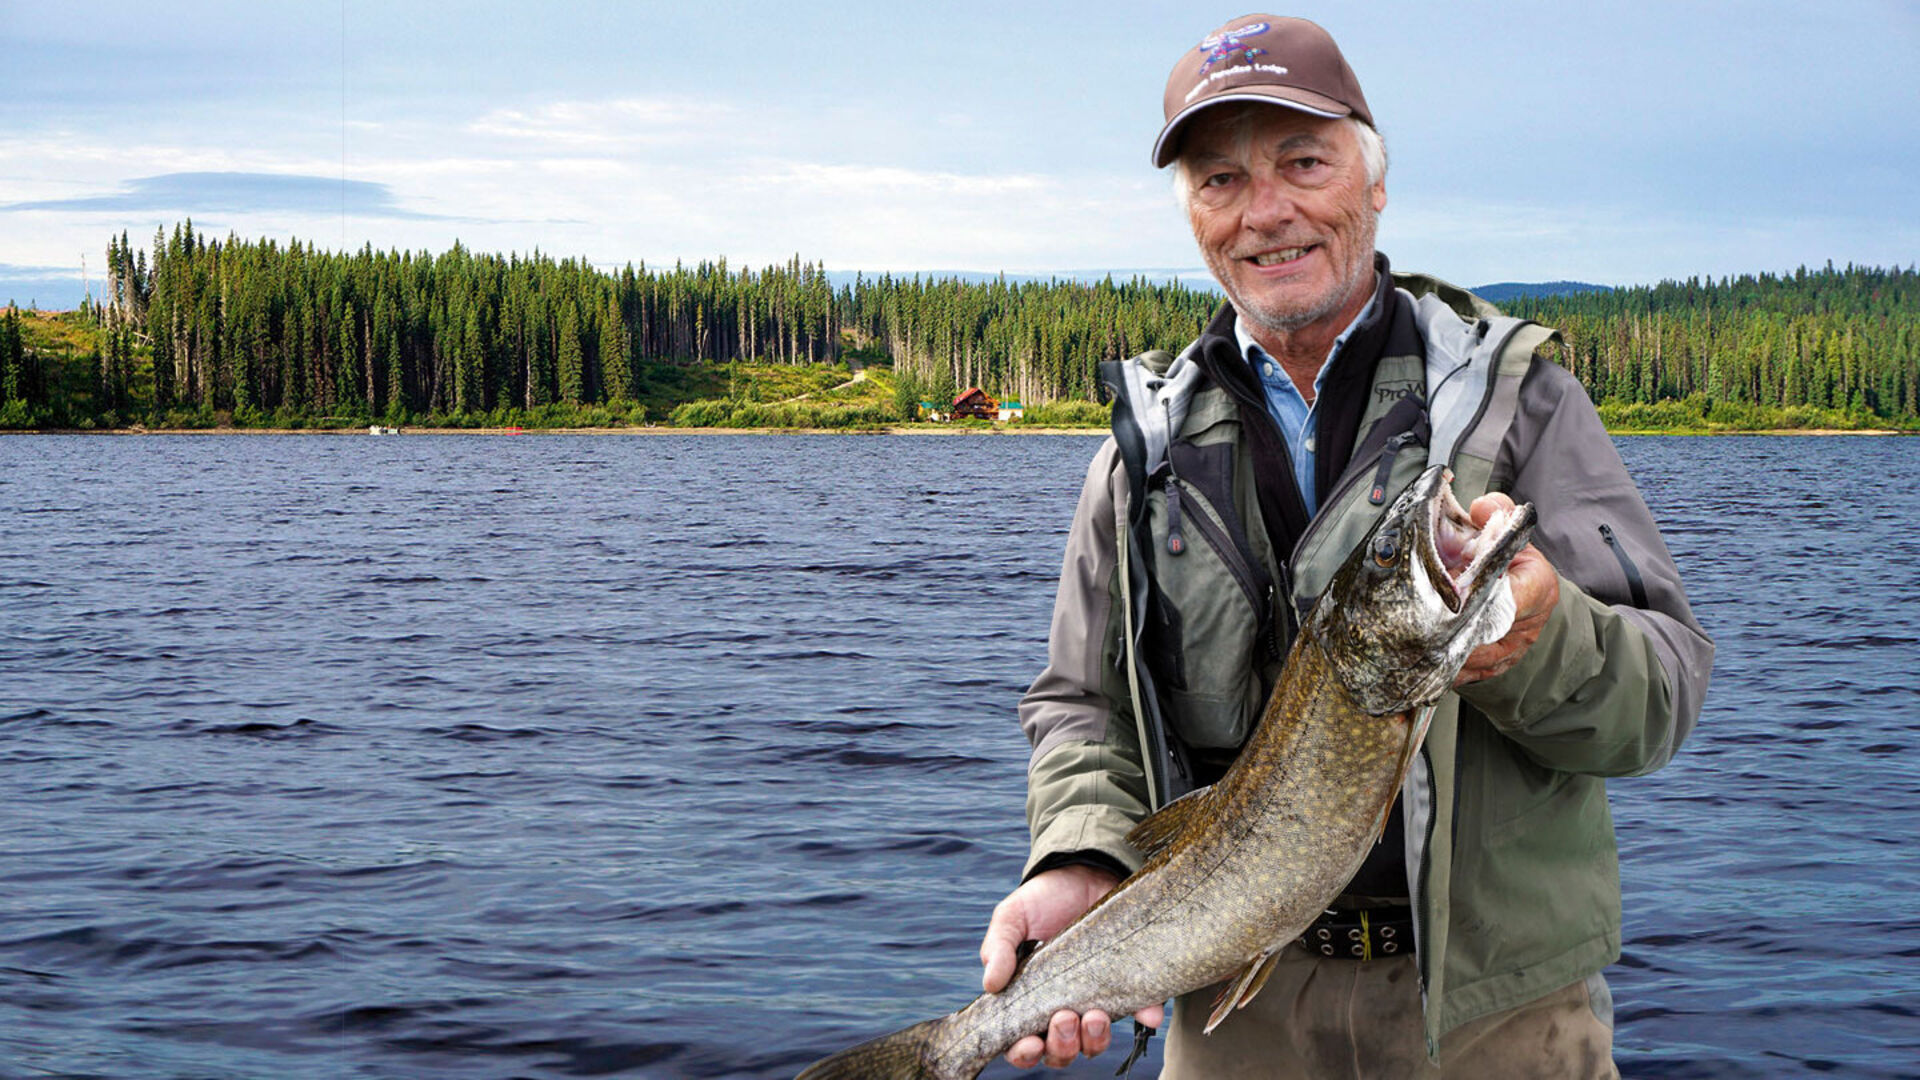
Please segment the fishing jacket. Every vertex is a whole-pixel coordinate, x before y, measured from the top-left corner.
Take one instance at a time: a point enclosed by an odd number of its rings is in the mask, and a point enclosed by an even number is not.
[[[1177,358],[1161,352],[1102,366],[1102,382],[1115,394],[1114,433],[1090,463],[1068,540],[1050,631],[1049,662],[1019,706],[1032,749],[1027,806],[1032,842],[1025,874],[1083,861],[1131,872],[1143,861],[1124,836],[1154,809],[1211,778],[1207,764],[1232,756],[1256,723],[1302,616],[1391,502],[1431,461],[1450,465],[1459,502],[1496,490],[1538,509],[1534,542],[1560,575],[1560,597],[1536,643],[1511,670],[1444,695],[1398,800],[1430,1048],[1458,1024],[1532,1000],[1600,970],[1620,956],[1620,884],[1605,778],[1650,772],[1664,764],[1693,727],[1704,694],[1714,648],[1691,614],[1668,550],[1581,385],[1544,354],[1558,336],[1434,278],[1390,273],[1382,257],[1374,307],[1325,373],[1318,404],[1317,513],[1308,518],[1282,439],[1236,341],[1230,304]]]

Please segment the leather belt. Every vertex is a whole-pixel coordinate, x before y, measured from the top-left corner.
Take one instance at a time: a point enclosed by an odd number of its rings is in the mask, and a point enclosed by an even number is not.
[[[1330,909],[1312,923],[1298,940],[1311,953],[1322,956],[1365,960],[1411,954],[1415,951],[1412,908],[1404,906],[1366,909]]]

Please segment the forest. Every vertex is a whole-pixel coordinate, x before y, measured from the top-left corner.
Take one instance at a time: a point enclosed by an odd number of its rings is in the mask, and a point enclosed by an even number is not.
[[[1560,329],[1565,341],[1561,362],[1579,378],[1610,423],[1638,416],[1651,420],[1689,411],[1722,419],[1727,427],[1807,426],[1794,418],[1820,418],[1824,426],[1913,428],[1920,417],[1920,278],[1916,270],[1828,266],[1821,269],[1684,282],[1507,301],[1504,310]]]
[[[583,426],[653,422],[774,426],[871,426],[914,419],[918,401],[944,402],[971,385],[1045,416],[1096,423],[1096,363],[1186,342],[1221,303],[1217,294],[1143,280],[1017,282],[881,275],[834,286],[822,266],[798,259],[753,270],[716,262],[603,270],[575,257],[477,254],[458,244],[443,253],[387,251],[329,252],[304,243],[208,237],[186,220],[137,250],[123,233],[109,240],[104,294],[61,320],[33,319],[10,307],[0,326],[0,428],[349,426],[359,424]],[[1747,430],[1774,427],[1920,428],[1920,297],[1915,269],[1826,268],[1512,300],[1504,308],[1563,330],[1562,362],[1580,378],[1610,424],[1619,429]],[[838,405],[768,411],[769,386],[800,387],[794,401],[866,367],[886,374]]]

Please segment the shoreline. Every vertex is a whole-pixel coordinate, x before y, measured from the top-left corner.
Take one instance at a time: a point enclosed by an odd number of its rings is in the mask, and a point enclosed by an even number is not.
[[[813,435],[852,436],[895,435],[937,437],[978,436],[1105,436],[1111,433],[1105,428],[996,426],[989,428],[919,424],[861,428],[772,428],[674,427],[670,425],[543,428],[402,426],[392,433],[402,435],[463,435],[518,436],[567,435],[622,436],[703,435],[728,436]],[[0,437],[36,435],[84,435],[120,437],[155,435],[215,436],[369,436],[365,427],[343,428],[148,428],[139,426],[107,429],[0,429]],[[1841,436],[1892,437],[1920,435],[1920,431],[1890,429],[1784,428],[1743,430],[1666,429],[1636,429],[1608,430],[1610,436],[1720,437],[1725,436]]]
[[[928,425],[902,425],[868,428],[772,428],[678,427],[659,425],[644,427],[625,426],[540,428],[402,426],[392,433],[398,435],[463,435],[520,436],[569,435],[619,436],[709,435],[724,436],[812,435],[851,436],[898,435],[943,437],[958,436],[1059,435],[1106,436],[1109,429],[1051,427],[941,428]],[[113,437],[136,437],[154,435],[210,436],[369,436],[367,428],[156,428],[134,427],[105,429],[78,429],[64,428],[0,430],[0,437],[36,435],[79,435]]]

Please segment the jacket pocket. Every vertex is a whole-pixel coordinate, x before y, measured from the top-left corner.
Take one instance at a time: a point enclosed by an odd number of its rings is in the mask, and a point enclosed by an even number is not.
[[[1585,793],[1571,784],[1575,775],[1537,763],[1474,710],[1463,706],[1459,737],[1459,814],[1472,817],[1478,842],[1485,848],[1498,848],[1524,835],[1563,811],[1565,802],[1585,799]]]
[[[1627,593],[1634,607],[1644,609],[1649,606],[1644,581],[1637,565],[1626,550],[1623,542],[1607,522],[1598,524],[1598,530],[1604,543],[1613,554],[1621,569],[1627,585]]]
[[[1292,600],[1301,616],[1310,611],[1348,555],[1376,525],[1386,509],[1427,468],[1427,453],[1421,432],[1408,431],[1391,437],[1374,455],[1356,455],[1330,493],[1321,500],[1321,508],[1299,540],[1293,558]]]
[[[1447,956],[1449,993],[1483,978],[1507,979],[1541,965],[1566,963],[1571,950],[1605,948],[1600,943],[1617,930],[1619,898],[1615,847],[1604,779],[1554,770],[1534,762],[1469,707],[1461,707],[1456,760],[1457,778],[1451,873],[1451,929]],[[1578,974],[1570,971],[1553,977],[1561,982]]]
[[[1279,650],[1272,619],[1274,593],[1270,575],[1250,556],[1232,506],[1230,457],[1224,469],[1215,469],[1229,449],[1177,444],[1169,465],[1157,474],[1148,494],[1149,523],[1154,543],[1155,623],[1148,656],[1167,701],[1170,727],[1187,746],[1229,750],[1243,743],[1263,702],[1259,672]]]

